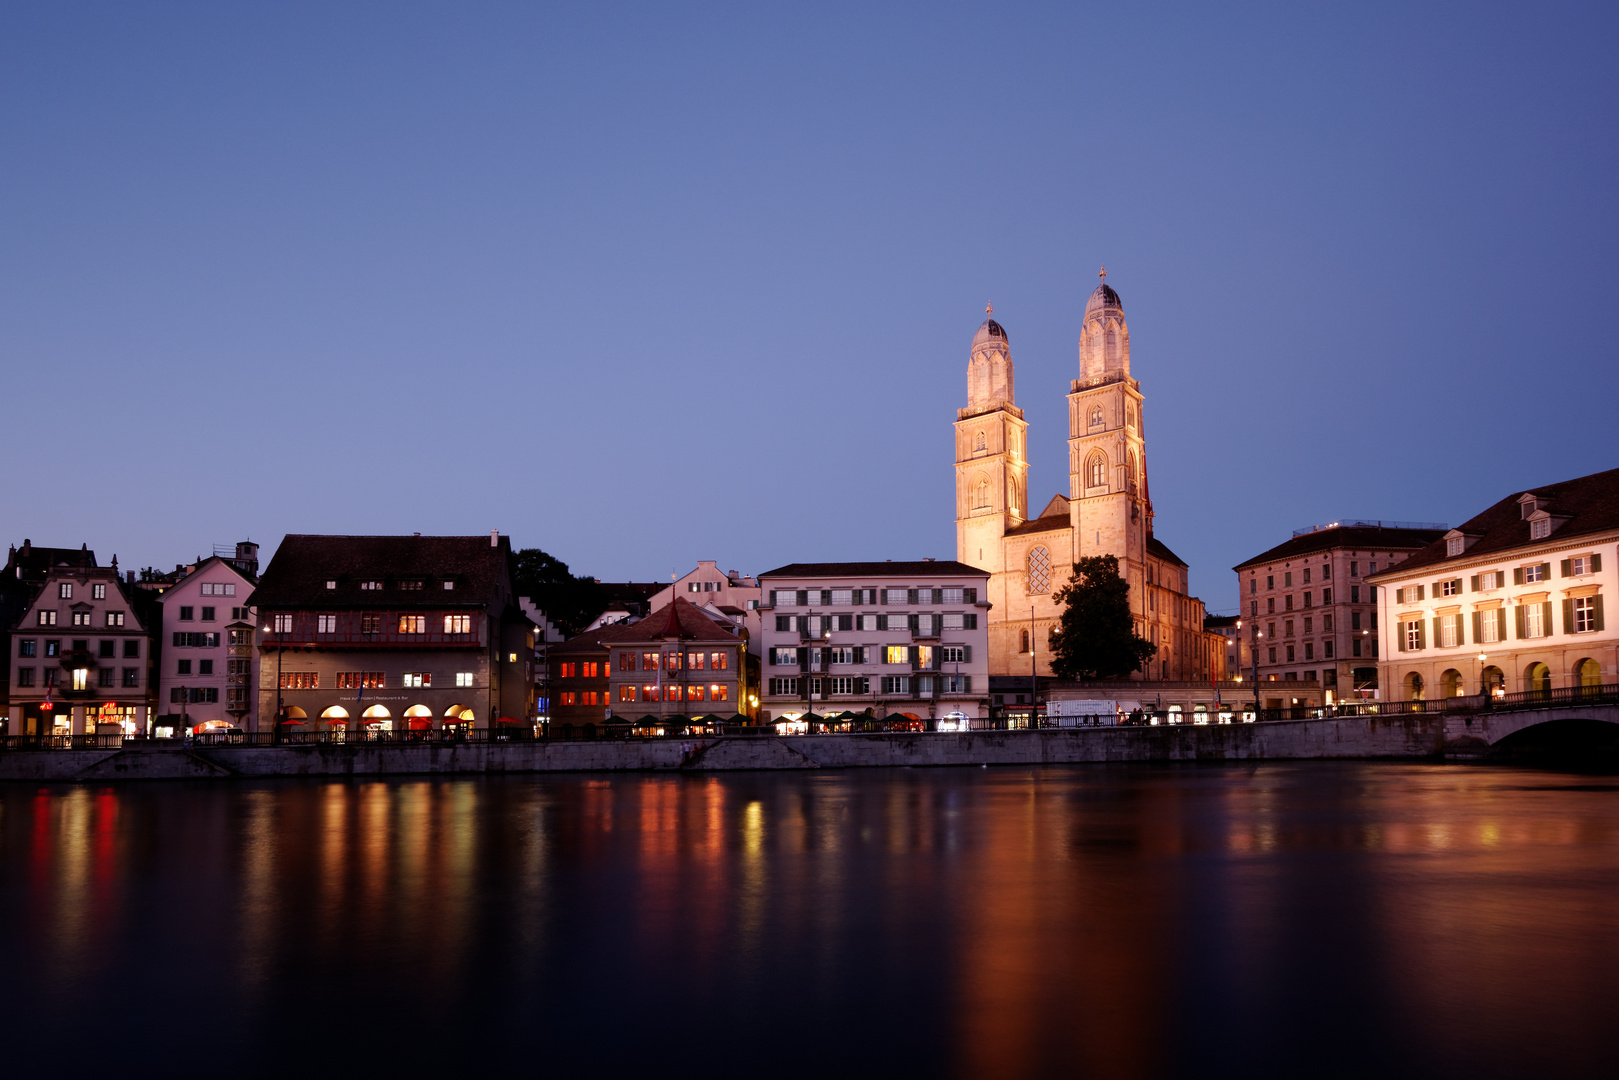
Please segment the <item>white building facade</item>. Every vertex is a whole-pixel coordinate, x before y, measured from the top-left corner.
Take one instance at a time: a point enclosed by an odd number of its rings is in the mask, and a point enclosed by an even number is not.
[[[1619,683],[1619,634],[1605,627],[1605,601],[1619,586],[1619,469],[1509,496],[1373,580],[1380,590],[1381,635],[1386,644],[1379,668],[1386,699],[1417,700],[1485,693],[1497,695]]]
[[[988,572],[959,562],[926,560],[915,562],[793,564],[760,575],[761,722],[792,720],[808,712],[824,715],[867,713],[878,719],[897,714],[947,727],[988,716]]]

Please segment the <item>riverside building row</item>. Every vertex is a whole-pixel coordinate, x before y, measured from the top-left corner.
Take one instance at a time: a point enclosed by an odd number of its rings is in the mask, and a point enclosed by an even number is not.
[[[759,719],[768,722],[792,721],[805,714],[868,713],[877,718],[898,714],[948,727],[989,715],[988,597],[989,572],[961,562],[927,560],[908,562],[797,563],[760,574],[762,671]]]
[[[1391,698],[1410,700],[1480,694],[1500,695],[1618,682],[1619,634],[1606,628],[1605,601],[1619,585],[1619,470],[1611,470],[1510,495],[1456,528],[1446,532],[1402,562],[1378,572],[1374,579],[1382,593],[1381,630],[1387,645],[1378,667]]]
[[[1314,683],[1332,699],[1372,698],[1379,695],[1378,660],[1382,640],[1377,626],[1378,595],[1371,576],[1412,555],[1443,534],[1443,525],[1353,520],[1298,530],[1291,539],[1236,566],[1239,606],[1240,675],[1264,682]]]

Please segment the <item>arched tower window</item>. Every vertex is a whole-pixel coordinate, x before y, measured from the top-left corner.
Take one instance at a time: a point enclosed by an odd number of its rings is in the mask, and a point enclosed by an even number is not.
[[[1093,488],[1105,486],[1106,480],[1106,457],[1098,450],[1090,456],[1087,462],[1086,473],[1086,485]]]
[[[980,430],[976,436],[976,440],[975,451],[984,451],[986,448],[986,435],[984,431]]]
[[[1090,412],[1089,417],[1088,426],[1092,428],[1103,426],[1104,422],[1102,406],[1096,405]]]
[[[989,507],[989,486],[987,481],[981,479],[976,488],[976,496],[974,506],[975,509],[984,509]]]
[[[1030,635],[1029,630],[1025,629],[1021,631],[1021,644],[1020,653],[1028,653],[1030,650]]]
[[[1029,551],[1027,558],[1027,592],[1032,595],[1046,594],[1049,590],[1051,569],[1050,551],[1045,546],[1036,546]]]
[[[1132,450],[1127,453],[1127,477],[1130,484],[1134,485],[1137,479],[1136,458],[1134,451]]]

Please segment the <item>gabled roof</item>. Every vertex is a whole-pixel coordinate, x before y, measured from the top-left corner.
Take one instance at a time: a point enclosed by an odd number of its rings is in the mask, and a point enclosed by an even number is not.
[[[193,579],[198,575],[213,569],[216,565],[226,570],[252,590],[256,580],[235,564],[233,560],[218,556],[210,556],[195,565],[191,571],[182,575],[160,596],[159,603],[164,603],[177,587]],[[236,598],[240,601],[244,598]]]
[[[952,560],[915,561],[851,562],[835,563],[801,563],[791,564],[759,574],[760,580],[770,577],[796,577],[845,578],[891,576],[928,577],[988,577],[990,572]]]
[[[509,538],[501,535],[494,545],[488,535],[449,537],[411,536],[336,536],[288,534],[277,549],[254,594],[254,603],[262,609],[289,608],[363,609],[368,608],[497,606],[511,595]],[[402,590],[396,587],[399,580],[422,580],[422,590]],[[381,580],[385,586],[379,590],[362,590],[360,583]],[[455,582],[452,590],[442,588],[445,580]],[[336,589],[327,589],[326,581],[337,581]]]
[[[11,548],[4,574],[5,579],[18,580],[17,569],[22,569],[22,577],[42,575],[57,566],[64,564],[73,567],[97,567],[95,553],[83,545],[77,549],[32,546],[31,540],[25,539],[23,546]]]
[[[1444,530],[1361,526],[1347,526],[1322,529],[1293,538],[1237,565],[1233,569],[1238,570],[1261,563],[1269,563],[1337,549],[1406,551],[1420,549],[1444,534]]]
[[[549,653],[588,653],[619,645],[691,640],[738,642],[739,636],[723,628],[688,601],[676,598],[672,603],[639,622],[604,626],[579,635],[549,649]]]
[[[1415,569],[1434,566],[1454,560],[1458,562],[1522,547],[1561,543],[1581,536],[1619,530],[1619,468],[1524,491],[1515,491],[1457,528],[1461,533],[1479,538],[1460,555],[1447,557],[1442,533],[1435,533],[1435,539],[1408,558],[1375,577],[1405,576]],[[1533,495],[1541,508],[1555,520],[1562,519],[1545,540],[1530,540],[1530,522],[1524,518],[1520,501],[1525,494]]]
[[[1164,544],[1153,536],[1149,536],[1147,540],[1147,552],[1160,559],[1184,567],[1190,566]]]

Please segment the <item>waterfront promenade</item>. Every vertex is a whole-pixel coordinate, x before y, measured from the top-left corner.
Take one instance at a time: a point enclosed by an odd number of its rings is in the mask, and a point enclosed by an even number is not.
[[[175,740],[130,741],[72,749],[7,749],[0,752],[0,781],[100,781],[145,779],[453,775],[595,771],[694,772],[886,767],[932,767],[1124,762],[1220,762],[1331,759],[1436,760],[1481,758],[1501,753],[1533,733],[1576,731],[1597,744],[1619,738],[1619,705],[1604,693],[1597,704],[1571,698],[1506,709],[1386,713],[1239,724],[1095,727],[955,732],[853,732],[803,735],[739,734],[584,740],[518,738],[394,740],[273,744],[219,742],[189,745]]]

